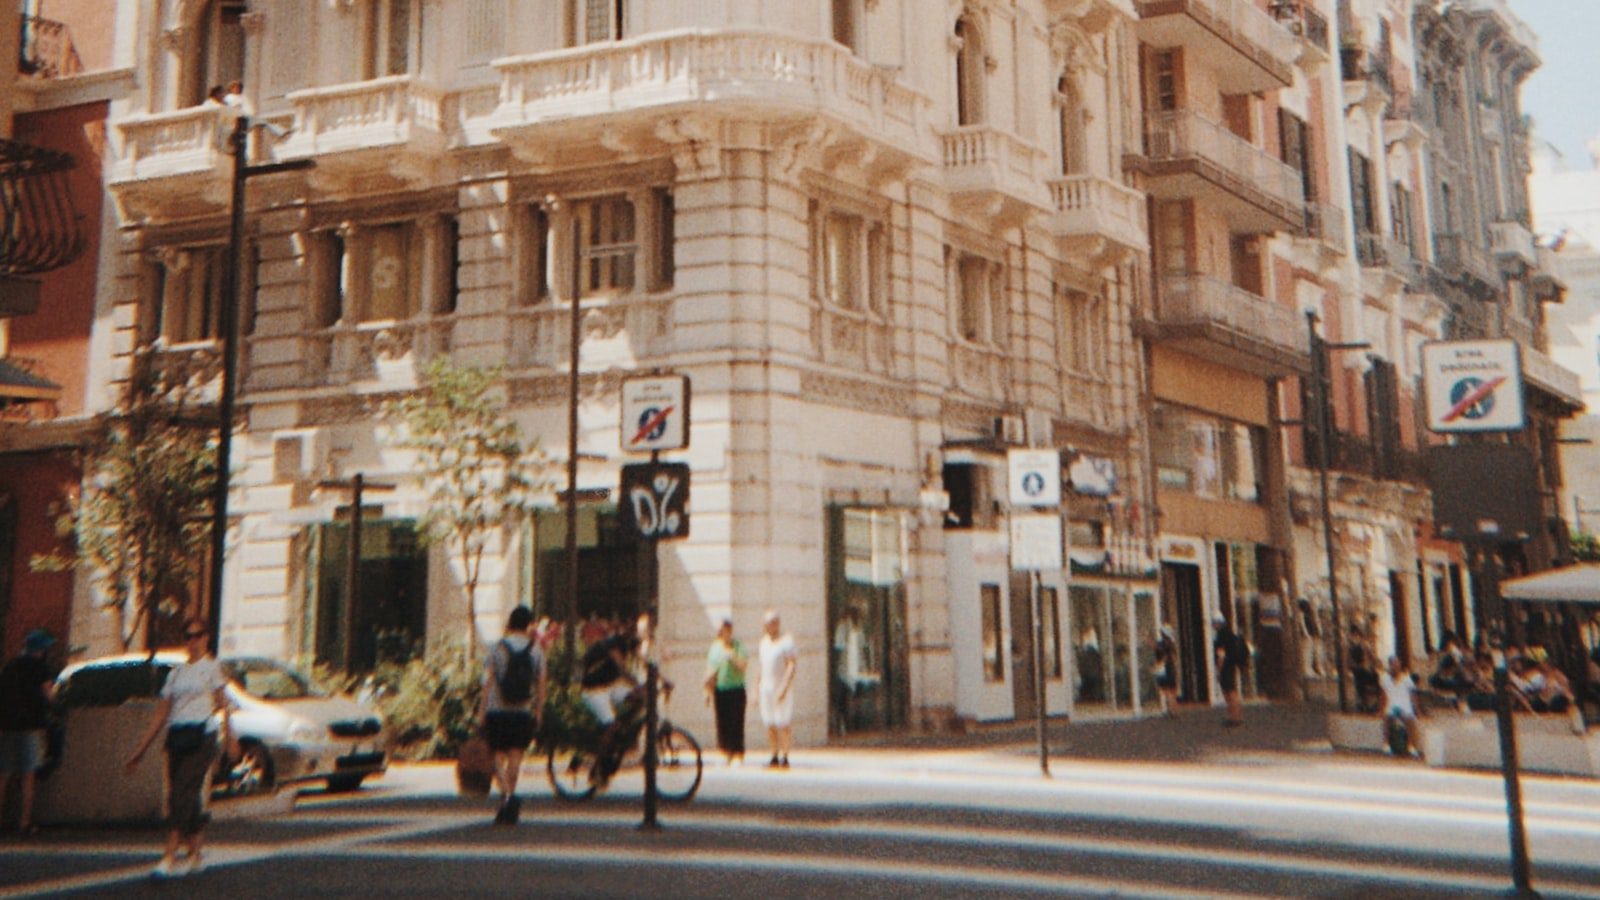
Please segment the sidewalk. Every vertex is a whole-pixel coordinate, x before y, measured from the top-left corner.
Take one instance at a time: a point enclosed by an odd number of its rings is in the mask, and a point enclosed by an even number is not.
[[[1181,706],[1176,717],[1106,717],[1052,718],[1048,724],[1047,738],[1052,756],[1113,761],[1200,762],[1222,757],[1291,754],[1330,750],[1326,722],[1329,708],[1319,702],[1291,703],[1252,703],[1245,706],[1245,724],[1238,728],[1223,728],[1223,709],[1204,706]],[[966,734],[936,734],[880,733],[853,735],[830,740],[827,749],[986,750],[1023,753],[1037,753],[1036,725],[1032,722],[979,725]]]

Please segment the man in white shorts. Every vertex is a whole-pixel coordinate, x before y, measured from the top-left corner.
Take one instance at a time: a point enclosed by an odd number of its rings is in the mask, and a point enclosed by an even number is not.
[[[789,768],[789,751],[792,741],[792,722],[794,702],[792,686],[797,665],[797,651],[792,635],[781,633],[781,623],[776,611],[768,611],[764,619],[764,632],[758,646],[758,694],[761,718],[766,726],[773,755],[768,764],[769,768]]]

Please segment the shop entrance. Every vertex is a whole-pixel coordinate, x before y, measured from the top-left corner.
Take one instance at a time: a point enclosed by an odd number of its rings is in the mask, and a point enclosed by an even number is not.
[[[904,572],[906,523],[903,513],[889,509],[835,508],[828,510],[828,626],[830,635],[830,700],[829,733],[835,735],[899,727],[907,723],[909,708],[909,655],[906,624]]]
[[[1206,636],[1200,567],[1196,565],[1164,562],[1161,566],[1161,600],[1163,621],[1171,622],[1176,629],[1179,655],[1179,685],[1181,702],[1210,703]]]
[[[345,615],[350,526],[340,521],[314,527],[310,547],[315,575],[309,583],[311,594],[307,607],[311,619],[306,630],[316,660],[350,671],[369,671],[381,662],[404,661],[420,651],[426,631],[427,558],[412,520],[370,520],[362,523],[360,557],[360,592],[351,615],[353,640],[348,642],[350,653],[346,659]]]

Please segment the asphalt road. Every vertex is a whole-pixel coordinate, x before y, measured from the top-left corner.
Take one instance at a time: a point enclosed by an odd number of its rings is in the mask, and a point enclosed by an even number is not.
[[[55,830],[29,840],[0,842],[0,897],[54,895],[93,897],[447,897],[451,896],[652,897],[988,897],[1019,896],[1462,897],[1503,895],[1509,887],[1503,794],[1496,774],[1430,770],[1416,762],[1333,754],[1317,741],[1314,715],[1251,709],[1252,730],[1221,732],[1209,710],[1178,720],[1052,728],[1052,778],[1043,778],[1025,732],[1001,730],[959,739],[872,741],[797,753],[790,771],[709,766],[701,793],[690,805],[661,807],[661,829],[642,831],[637,779],[623,776],[608,795],[584,805],[553,801],[540,768],[526,770],[524,819],[514,828],[493,827],[489,802],[458,799],[447,766],[404,766],[354,796],[304,795],[290,815],[212,825],[207,871],[174,882],[152,883],[146,874],[158,855],[160,835],[152,830]],[[1547,897],[1600,897],[1600,782],[1528,777],[1524,783],[1536,887]]]

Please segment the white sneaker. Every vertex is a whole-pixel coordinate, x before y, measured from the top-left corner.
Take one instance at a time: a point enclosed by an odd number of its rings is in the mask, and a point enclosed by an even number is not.
[[[153,879],[162,880],[172,878],[178,876],[177,867],[173,860],[163,857],[151,870],[150,875]]]
[[[189,875],[193,875],[201,873],[205,867],[204,859],[198,854],[192,854],[187,858],[184,874]]]

